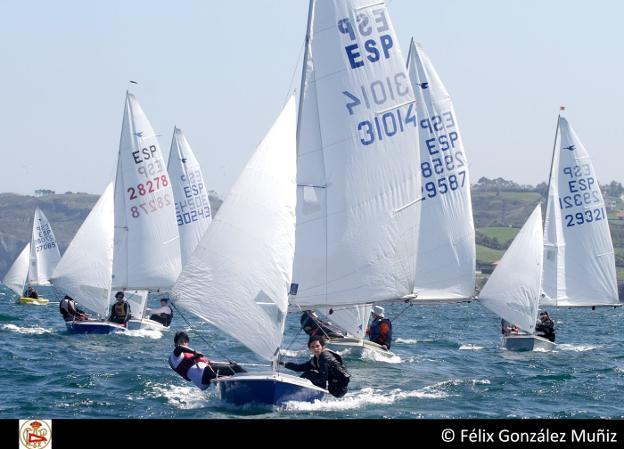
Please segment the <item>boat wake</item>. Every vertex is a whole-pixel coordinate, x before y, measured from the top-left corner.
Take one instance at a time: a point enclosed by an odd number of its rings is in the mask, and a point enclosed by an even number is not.
[[[203,391],[193,386],[183,386],[168,384],[154,383],[150,382],[146,385],[147,389],[147,395],[151,397],[161,397],[166,399],[168,404],[178,409],[196,409],[206,407],[210,402],[216,399],[214,389]]]
[[[155,339],[159,339],[163,336],[162,332],[152,329],[140,329],[136,330],[130,330],[120,333],[130,337],[137,337]]]
[[[39,327],[22,327],[12,324],[6,324],[2,325],[2,329],[21,334],[36,335],[47,334],[51,334],[53,330]]]
[[[400,357],[396,355],[391,356],[387,354],[372,350],[364,349],[362,354],[361,359],[392,364],[400,364],[402,361]]]
[[[596,349],[598,349],[602,347],[602,345],[597,345],[581,344],[577,345],[573,344],[559,344],[557,348],[560,350],[565,351],[583,352],[590,351]]]
[[[478,351],[484,349],[484,347],[472,344],[462,344],[461,346],[460,344],[459,350],[471,350]]]
[[[377,389],[367,388],[349,393],[342,398],[332,398],[321,401],[314,401],[313,403],[292,401],[285,404],[282,410],[289,411],[325,411],[329,412],[359,409],[371,405],[386,405],[407,399],[413,398],[426,399],[442,399],[448,397],[449,394],[438,389],[438,384],[432,386],[428,386],[421,389],[409,391],[404,391],[400,389],[394,389],[389,392],[383,392]]]

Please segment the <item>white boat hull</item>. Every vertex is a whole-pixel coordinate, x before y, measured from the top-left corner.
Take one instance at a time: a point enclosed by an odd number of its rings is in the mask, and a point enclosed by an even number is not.
[[[151,330],[165,331],[169,329],[169,327],[167,327],[158,322],[145,318],[140,320],[134,319],[129,320],[127,324],[127,330],[138,330],[142,329]]]
[[[312,402],[316,400],[322,400],[328,392],[312,384],[309,380],[287,374],[273,372],[271,373],[243,373],[228,377],[219,378],[215,380],[217,390],[222,400],[238,405],[256,404],[263,405],[280,405],[289,401]]]
[[[379,360],[380,358],[374,356],[380,356],[382,360],[385,358],[391,359],[397,357],[394,353],[378,344],[368,340],[348,337],[343,338],[331,339],[327,342],[327,347],[335,351],[344,351],[348,350],[350,355],[357,357],[362,357],[368,354],[373,354],[374,360]]]
[[[512,335],[503,337],[503,346],[510,351],[532,351],[537,350],[546,351],[550,351],[554,349],[556,344],[542,337],[534,335],[521,335]]]

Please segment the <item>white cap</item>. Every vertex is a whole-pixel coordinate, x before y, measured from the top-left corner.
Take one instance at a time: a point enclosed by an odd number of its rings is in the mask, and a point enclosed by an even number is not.
[[[375,314],[382,317],[384,316],[384,308],[380,306],[373,306],[372,311]]]

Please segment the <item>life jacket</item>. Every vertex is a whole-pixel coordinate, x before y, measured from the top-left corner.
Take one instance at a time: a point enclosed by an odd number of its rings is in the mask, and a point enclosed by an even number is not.
[[[116,317],[124,319],[126,316],[126,303],[124,302],[120,304],[115,302],[114,307],[115,315]]]
[[[67,299],[63,299],[59,304],[59,310],[65,320],[67,320],[71,318],[71,314],[69,312],[69,302]]]
[[[347,389],[351,376],[343,363],[341,356],[337,353],[328,349],[324,349],[329,352],[335,357],[335,363],[331,363],[328,371],[328,391],[335,397],[342,397],[347,393]]]
[[[370,340],[380,345],[386,345],[389,350],[392,339],[392,325],[389,319],[384,318],[379,320],[375,320],[372,324],[370,330]]]
[[[182,377],[188,381],[192,381],[188,376],[188,372],[191,367],[200,362],[209,363],[208,359],[205,356],[201,357],[197,357],[192,353],[182,353],[183,358],[178,361],[177,366],[172,361],[170,356],[169,363],[172,369],[178,373]]]

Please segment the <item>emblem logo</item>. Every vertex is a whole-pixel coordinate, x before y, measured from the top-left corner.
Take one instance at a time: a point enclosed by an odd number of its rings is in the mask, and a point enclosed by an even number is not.
[[[19,431],[19,435],[20,449],[52,449],[51,439],[52,441],[52,424],[51,420],[20,420]]]

